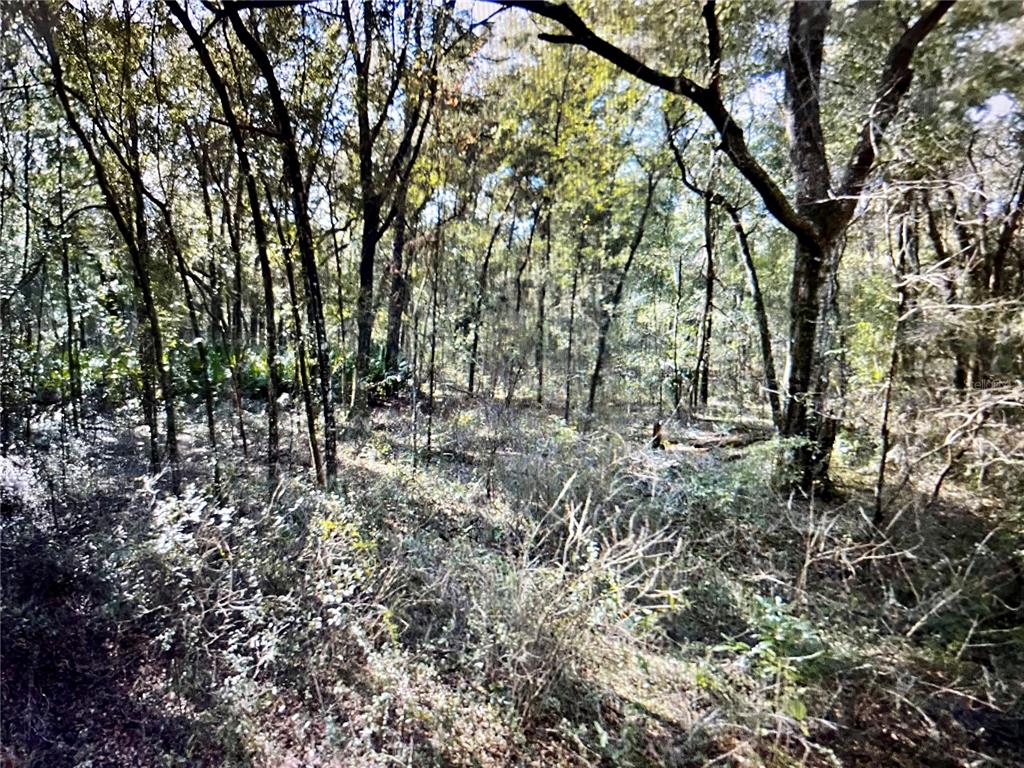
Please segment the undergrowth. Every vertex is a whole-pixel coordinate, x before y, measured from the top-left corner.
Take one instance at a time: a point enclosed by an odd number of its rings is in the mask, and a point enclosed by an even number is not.
[[[935,509],[908,493],[900,520],[883,533],[870,526],[866,497],[854,488],[844,501],[825,504],[780,490],[777,458],[787,447],[771,440],[740,449],[647,450],[641,437],[607,428],[581,432],[541,413],[480,405],[438,416],[432,451],[415,457],[405,415],[384,414],[362,440],[343,444],[337,486],[325,493],[296,471],[268,489],[258,462],[222,459],[229,483],[217,490],[194,479],[175,497],[142,470],[128,429],[114,418],[103,431],[53,450],[0,460],[3,501],[3,750],[15,765],[616,765],[1011,765],[1020,759],[1024,633],[1020,620],[1020,526],[987,519],[984,499],[961,498]]]

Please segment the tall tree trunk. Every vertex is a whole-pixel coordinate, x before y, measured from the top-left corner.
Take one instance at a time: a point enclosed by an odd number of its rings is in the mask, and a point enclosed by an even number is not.
[[[601,303],[601,317],[598,330],[597,348],[594,369],[590,379],[590,385],[587,406],[587,417],[594,415],[597,391],[602,379],[603,371],[608,355],[608,339],[611,326],[621,300],[626,280],[644,235],[658,179],[652,173],[648,173],[646,195],[641,215],[629,247],[627,258],[611,296]]]
[[[737,209],[731,206],[726,209],[731,219],[740,247],[758,331],[766,395],[768,399],[774,425],[779,429],[782,425],[782,413],[770,331],[762,293],[748,238]]]
[[[563,421],[568,424],[570,420],[573,371],[573,352],[575,333],[575,327],[576,305],[579,279],[582,262],[582,253],[585,242],[585,230],[581,229],[573,266],[573,270],[570,295],[568,334],[566,352],[565,392],[564,394]]]
[[[172,223],[169,201],[159,205],[162,212],[166,239],[181,283],[191,330],[197,353],[200,371],[200,384],[204,405],[208,439],[213,460],[214,486],[219,491],[221,487],[220,463],[216,430],[214,392],[209,373],[209,357],[190,283],[190,274]]]
[[[545,319],[547,286],[550,264],[550,256],[552,244],[552,213],[549,205],[545,221],[545,242],[544,255],[540,270],[540,276],[537,294],[537,313],[535,337],[535,352],[536,386],[535,399],[538,405],[543,403],[544,387],[545,347]]]
[[[668,140],[684,185],[692,191],[726,210],[733,224],[742,255],[748,285],[751,295],[755,319],[758,329],[766,393],[776,429],[782,429],[782,412],[779,395],[779,388],[767,316],[760,286],[748,239],[737,207],[719,193],[699,187],[689,178],[681,150],[677,144],[673,134],[673,128],[666,114],[665,119]],[[673,329],[674,378],[673,393],[675,410],[678,411],[682,397],[682,378],[678,363],[678,333],[680,304],[682,296],[682,263],[681,256],[677,268],[676,302]]]
[[[884,521],[883,493],[886,473],[886,463],[890,445],[889,421],[894,383],[899,368],[900,358],[902,321],[908,305],[908,292],[905,280],[907,252],[911,245],[912,236],[907,231],[911,226],[909,215],[905,215],[900,223],[898,251],[898,256],[893,265],[895,289],[898,297],[895,321],[883,397],[882,415],[879,429],[880,447],[879,462],[873,496],[874,506],[872,522],[876,527],[880,527]]]
[[[291,255],[291,246],[287,243],[281,217],[273,204],[270,189],[265,189],[265,196],[274,217],[288,284],[294,341],[297,358],[297,375],[306,418],[309,449],[317,483],[322,487],[326,485],[325,469],[319,447],[316,428],[317,418],[313,394],[310,384],[304,332],[299,306],[301,302],[298,295]]]
[[[789,46],[785,76],[785,94],[790,137],[790,164],[794,171],[797,212],[812,224],[816,237],[798,237],[795,245],[789,302],[789,340],[786,376],[786,404],[783,421],[783,434],[793,437],[807,437],[812,434],[809,408],[814,398],[812,390],[813,372],[817,359],[815,345],[825,258],[831,246],[822,235],[822,227],[834,213],[830,206],[830,179],[820,118],[820,99],[819,95],[824,39],[830,18],[830,5],[828,1],[810,0],[804,3],[793,3],[789,19]],[[798,462],[805,475],[812,473],[810,445],[798,450]]]
[[[10,319],[10,299],[3,295],[0,299],[0,354],[0,399],[0,455],[7,456],[11,440],[11,409],[13,405],[9,389],[9,379],[11,374],[13,345],[11,341],[12,329]]]
[[[430,267],[431,271],[431,318],[430,345],[428,369],[428,399],[426,449],[429,454],[432,448],[433,426],[433,417],[435,406],[435,388],[436,368],[438,299],[440,272],[440,265],[442,254],[442,221],[440,208],[438,214],[434,249],[432,255]]]
[[[237,10],[230,8],[227,12],[236,35],[253,59],[267,84],[277,128],[283,164],[284,177],[290,188],[297,235],[297,243],[305,280],[307,313],[312,327],[324,423],[325,468],[328,482],[333,481],[337,473],[337,459],[336,452],[337,434],[333,399],[330,364],[323,307],[323,301],[308,205],[307,194],[289,109],[285,103],[272,65],[264,49],[241,20]]]
[[[966,390],[968,361],[967,356],[957,332],[953,331],[950,335],[949,348],[953,361],[952,383],[954,388],[961,393]],[[952,269],[955,265],[949,256],[938,222],[935,212],[926,199],[929,237],[939,263],[945,271]],[[944,281],[947,305],[955,305],[957,301],[957,285],[954,279],[946,277]],[[949,311],[955,315],[957,309],[953,308]]]
[[[684,381],[688,378],[684,373],[680,365],[679,332],[683,290],[683,251],[680,247],[677,252],[675,298],[674,302],[672,332],[673,356],[673,376],[672,385],[673,407],[673,415],[678,416],[683,404]]]
[[[224,213],[232,246],[233,264],[231,295],[231,337],[234,348],[240,351],[244,346],[243,331],[244,327],[243,308],[243,257],[241,243],[241,218],[243,185],[238,185],[235,194],[234,205],[229,207],[227,197],[227,185],[228,177],[226,173],[224,194]],[[250,193],[249,198],[250,209],[252,204],[252,197]],[[245,172],[240,165],[240,173],[244,176]],[[248,179],[244,183],[248,188]],[[254,236],[258,238],[254,227]]]
[[[705,283],[704,300],[700,323],[700,339],[694,368],[696,385],[691,394],[691,406],[695,408],[699,405],[706,409],[709,395],[709,375],[711,348],[711,339],[713,322],[715,270],[714,249],[714,226],[710,195],[704,197],[704,228],[706,261],[705,266]]]
[[[534,209],[534,214],[531,220],[524,257],[518,264],[515,282],[515,292],[516,296],[514,309],[517,316],[521,310],[523,292],[522,285],[522,277],[531,260],[532,249],[534,237],[541,213],[542,209],[539,205]]]
[[[342,253],[343,249],[340,245],[338,239],[339,232],[333,192],[333,166],[328,174],[328,178],[324,187],[327,204],[329,222],[331,229],[332,252],[336,275],[336,301],[338,316],[338,330],[337,343],[339,348],[344,348],[346,339],[345,332],[344,287],[342,264]]]
[[[182,25],[199,57],[217,95],[234,145],[239,164],[239,171],[244,180],[252,221],[262,282],[267,329],[266,355],[268,370],[267,405],[268,449],[268,473],[271,481],[276,480],[279,460],[278,407],[277,399],[280,389],[280,374],[277,362],[277,335],[272,273],[267,250],[267,232],[261,209],[256,180],[250,165],[243,135],[230,100],[227,88],[216,67],[204,41],[189,19],[186,13],[176,0],[166,0],[169,10]]]
[[[359,414],[364,413],[368,405],[366,384],[372,341],[373,319],[373,285],[376,248],[379,235],[382,205],[380,199],[373,193],[365,196],[362,203],[362,233],[360,249],[359,274],[359,291],[357,301],[357,347],[355,365],[355,394],[353,412]]]
[[[472,336],[470,351],[468,377],[468,390],[470,395],[474,394],[476,373],[478,362],[478,355],[482,312],[488,286],[489,268],[496,240],[504,221],[504,217],[513,204],[518,190],[514,190],[506,206],[494,228],[482,261],[478,280],[477,293],[470,321]]]
[[[69,238],[71,234],[66,231],[67,224],[64,201],[65,182],[64,177],[64,156],[62,148],[57,156],[58,187],[57,202],[60,227],[59,233],[60,243],[62,291],[64,301],[65,323],[65,350],[68,373],[68,399],[71,411],[71,421],[74,434],[78,434],[81,399],[82,395],[80,361],[76,338],[71,279]]]
[[[150,276],[150,252],[151,246],[145,210],[145,193],[138,142],[139,131],[136,123],[134,110],[129,110],[130,146],[130,173],[134,202],[138,281],[148,324],[152,347],[152,363],[159,381],[164,409],[167,456],[171,471],[172,488],[177,492],[180,485],[180,465],[177,442],[177,419],[173,378],[169,363],[164,363],[164,342]]]
[[[404,182],[397,191],[395,205],[396,211],[392,249],[392,257],[390,265],[390,285],[388,297],[388,316],[384,360],[385,370],[388,375],[395,375],[398,370],[403,315],[408,302],[409,290],[404,259],[409,222],[407,218],[408,190]]]
[[[240,389],[240,369],[239,360],[240,352],[235,339],[229,338],[228,324],[225,320],[223,304],[219,284],[220,270],[218,262],[212,198],[208,188],[212,181],[211,167],[206,147],[193,145],[200,171],[204,215],[206,223],[205,234],[206,249],[209,255],[209,269],[211,277],[210,292],[210,336],[214,340],[214,346],[223,353],[227,344],[227,356],[230,373],[231,394],[244,458],[249,456]],[[240,259],[240,248],[235,231],[231,228],[229,236],[233,253]],[[221,225],[221,236],[223,237],[228,212],[225,207]],[[187,133],[188,138],[192,144],[191,134]]]

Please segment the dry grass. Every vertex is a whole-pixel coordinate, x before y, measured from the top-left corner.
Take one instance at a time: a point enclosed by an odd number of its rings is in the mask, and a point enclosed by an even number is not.
[[[1010,765],[1021,758],[1023,639],[1011,582],[1015,533],[976,490],[933,507],[907,489],[900,518],[883,536],[870,527],[855,472],[844,469],[849,495],[842,503],[815,504],[775,490],[776,444],[722,438],[722,425],[692,432],[667,453],[645,449],[642,424],[577,431],[542,411],[477,404],[449,408],[435,423],[433,452],[414,457],[407,413],[379,412],[363,438],[342,444],[338,486],[329,494],[312,489],[306,471],[295,471],[268,497],[257,462],[226,462],[229,495],[217,501],[199,484],[175,499],[143,475],[128,432],[115,423],[62,458],[42,455],[10,481],[4,499],[4,745],[23,765],[188,764],[294,766],[403,765]]]

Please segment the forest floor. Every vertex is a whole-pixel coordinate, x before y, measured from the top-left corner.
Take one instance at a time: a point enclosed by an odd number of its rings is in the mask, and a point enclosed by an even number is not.
[[[2,461],[2,762],[9,766],[240,765],[281,766],[633,766],[764,765],[933,766],[1018,765],[1024,762],[1024,629],[1021,622],[1021,573],[1013,564],[1020,533],[992,522],[998,503],[951,482],[938,505],[927,503],[932,477],[906,477],[889,506],[893,522],[883,535],[870,525],[870,482],[838,454],[841,499],[824,504],[778,490],[776,440],[760,440],[757,425],[710,422],[667,425],[669,450],[649,449],[649,419],[638,413],[581,432],[541,409],[451,398],[434,414],[431,454],[416,454],[408,409],[379,409],[366,432],[341,441],[337,487],[322,493],[304,470],[299,413],[289,415],[286,442],[296,464],[269,490],[258,455],[260,413],[248,413],[249,459],[231,434],[222,437],[220,494],[209,482],[212,462],[198,417],[187,423],[185,488],[177,497],[146,473],[141,432],[128,413],[103,416],[81,437],[61,442],[57,427],[38,431],[31,454]],[[426,443],[422,419],[414,440]]]

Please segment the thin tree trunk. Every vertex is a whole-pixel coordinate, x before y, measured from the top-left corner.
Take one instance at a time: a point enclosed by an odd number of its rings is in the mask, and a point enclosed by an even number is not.
[[[684,374],[680,367],[679,338],[679,330],[683,288],[683,250],[679,248],[677,257],[676,272],[676,290],[674,308],[672,332],[673,342],[673,379],[672,383],[673,405],[673,414],[678,415],[682,407]]]
[[[341,256],[342,250],[338,242],[338,229],[332,190],[333,184],[330,177],[325,187],[332,243],[332,250],[336,274],[336,284],[337,288],[336,297],[338,316],[338,348],[344,348],[346,339],[345,330],[344,295],[343,289],[344,283]]]
[[[322,487],[326,485],[325,469],[319,447],[316,429],[317,418],[314,400],[310,384],[305,342],[305,334],[299,309],[300,301],[298,295],[291,256],[291,247],[287,244],[280,215],[272,203],[270,191],[266,190],[266,198],[274,216],[288,283],[294,340],[297,356],[297,371],[307,424],[307,432],[309,448],[317,482]]]
[[[534,210],[534,215],[531,221],[524,257],[518,265],[515,282],[515,291],[516,295],[515,306],[515,312],[517,316],[520,313],[523,293],[522,286],[522,277],[531,259],[532,245],[536,229],[541,213],[541,207],[539,206]]]
[[[700,324],[700,340],[695,365],[696,386],[691,395],[691,406],[706,408],[709,394],[709,376],[711,339],[713,320],[713,307],[715,272],[714,249],[714,230],[710,196],[704,196],[704,226],[706,259],[704,300]]]
[[[438,298],[439,286],[440,264],[442,252],[441,231],[441,214],[439,209],[438,216],[435,247],[431,261],[431,321],[430,344],[428,374],[429,379],[426,448],[428,456],[432,448],[433,424],[433,417],[435,406],[435,389],[436,367]]]
[[[11,423],[10,414],[12,405],[9,392],[8,377],[13,345],[10,340],[12,332],[10,320],[10,300],[5,296],[0,299],[0,352],[4,353],[0,357],[0,455],[7,456],[11,438]]]
[[[953,373],[952,377],[953,387],[962,394],[966,389],[967,383],[967,356],[963,348],[963,343],[955,330],[950,335],[949,348],[953,358]],[[947,270],[955,266],[949,256],[933,209],[929,204],[927,213],[928,221],[928,232],[939,263]],[[947,277],[944,282],[946,291],[946,301],[948,305],[955,305],[957,301],[957,292],[956,281]],[[955,316],[956,310],[951,308],[950,312]]]
[[[627,259],[619,276],[614,290],[609,298],[601,303],[601,319],[599,325],[597,346],[594,369],[591,376],[587,408],[588,418],[594,414],[597,391],[602,379],[603,370],[608,354],[608,339],[611,325],[621,300],[625,283],[645,232],[646,225],[653,202],[657,181],[653,173],[649,173],[647,179],[646,197],[640,218],[630,244]]]
[[[153,363],[159,381],[164,408],[167,456],[171,471],[172,488],[177,492],[180,485],[180,465],[177,442],[177,420],[173,379],[169,364],[164,363],[164,344],[149,270],[151,245],[145,211],[145,190],[142,177],[141,162],[138,144],[138,128],[133,111],[129,111],[131,165],[129,169],[132,185],[134,204],[138,279],[151,338]]]
[[[582,259],[582,251],[585,241],[584,230],[581,230],[574,261],[570,297],[568,333],[566,356],[565,389],[563,411],[563,421],[568,424],[570,420],[573,371],[573,351],[575,332],[575,323],[577,292]]]
[[[324,423],[325,468],[328,482],[333,481],[337,473],[337,458],[336,453],[337,431],[334,411],[330,364],[323,307],[323,301],[309,213],[307,195],[290,113],[285,103],[272,65],[266,52],[242,21],[236,8],[227,11],[236,35],[252,57],[267,84],[276,123],[285,179],[290,188],[297,235],[297,243],[305,279],[307,313],[313,330],[314,346]]]
[[[733,223],[742,255],[749,289],[758,330],[766,394],[769,402],[773,421],[777,429],[782,427],[782,412],[779,395],[777,377],[773,354],[771,336],[761,289],[748,239],[737,209],[733,205],[726,208]]]
[[[180,245],[177,239],[172,222],[169,202],[159,206],[163,216],[167,239],[181,283],[191,330],[199,361],[201,386],[205,412],[208,438],[213,459],[214,485],[219,492],[221,485],[220,465],[216,430],[214,395],[213,387],[209,374],[209,358],[206,343],[203,337],[191,288],[189,284],[189,274]]]
[[[411,402],[413,467],[418,467],[418,460],[419,406],[419,362],[419,312],[417,308],[413,315],[413,326],[412,349]]]
[[[492,232],[480,269],[477,294],[470,320],[472,331],[468,377],[468,390],[470,395],[474,395],[475,387],[475,376],[478,362],[477,358],[479,346],[482,311],[488,285],[489,267],[495,243],[504,220],[504,216],[513,204],[518,190],[514,190],[506,206]]]
[[[217,95],[234,144],[239,164],[239,171],[244,179],[252,220],[262,280],[267,329],[266,355],[268,370],[267,405],[268,447],[268,473],[271,481],[277,478],[278,452],[278,408],[277,397],[280,390],[280,376],[277,363],[277,336],[272,272],[267,251],[267,233],[261,210],[256,181],[251,168],[242,133],[229,97],[228,90],[216,67],[204,41],[190,21],[184,9],[174,0],[166,0],[169,10],[180,22],[198,55]]]
[[[226,217],[229,210],[233,211],[233,218],[228,219],[229,238],[232,244],[233,266],[231,297],[231,333],[233,346],[236,350],[240,350],[244,347],[243,332],[244,327],[243,316],[243,258],[241,244],[241,230],[240,217],[242,206],[242,185],[238,185],[236,192],[234,207],[229,207],[227,203],[227,189],[224,190],[224,209]],[[251,194],[249,199],[250,209],[252,204]],[[240,166],[240,173],[245,174],[244,170]]]
[[[537,295],[537,316],[535,342],[536,393],[535,397],[537,404],[543,404],[544,384],[545,344],[545,318],[547,285],[552,241],[552,214],[549,206],[545,224],[545,247]]]
[[[66,334],[65,349],[68,371],[68,394],[73,432],[77,435],[79,431],[79,419],[82,391],[79,353],[77,348],[71,282],[69,234],[66,230],[67,222],[65,218],[64,191],[64,156],[61,148],[57,156],[58,188],[57,202],[60,232],[61,273],[66,324],[65,329]]]
[[[392,375],[397,374],[400,348],[402,321],[409,294],[404,262],[404,254],[409,223],[407,219],[407,184],[403,183],[397,191],[395,205],[397,213],[395,217],[392,256],[390,267],[390,287],[388,297],[388,320],[385,345],[384,366],[387,374]]]
[[[883,407],[879,431],[880,441],[880,456],[874,491],[873,525],[880,527],[884,521],[883,494],[886,470],[886,461],[890,446],[889,420],[894,382],[899,366],[902,322],[908,303],[908,291],[904,280],[907,250],[910,246],[910,238],[905,230],[911,226],[907,215],[900,224],[900,240],[898,250],[898,258],[894,265],[894,280],[898,298],[895,322],[883,398]]]
[[[231,376],[231,392],[244,458],[248,458],[248,449],[240,389],[240,368],[239,363],[240,351],[234,338],[229,338],[228,326],[223,316],[223,308],[219,291],[216,282],[217,266],[214,258],[216,237],[215,239],[212,201],[208,187],[211,177],[209,160],[203,147],[200,162],[202,173],[202,193],[204,213],[206,220],[206,244],[210,257],[211,289],[211,301],[210,310],[213,329],[218,329],[220,337],[220,348],[223,352],[225,342],[231,346],[228,357]],[[240,259],[240,249],[234,229],[230,228],[229,237],[233,254]],[[225,207],[221,231],[222,237],[227,216]]]

